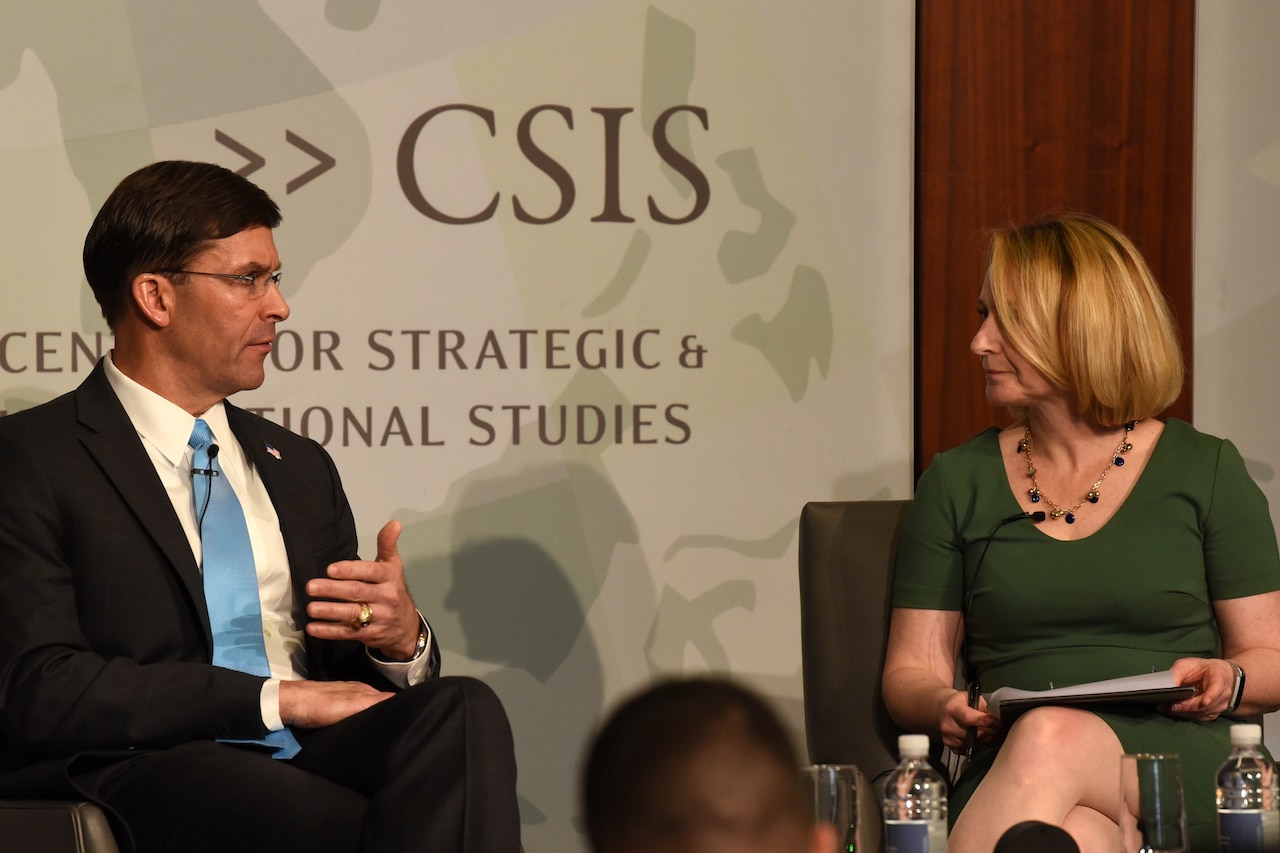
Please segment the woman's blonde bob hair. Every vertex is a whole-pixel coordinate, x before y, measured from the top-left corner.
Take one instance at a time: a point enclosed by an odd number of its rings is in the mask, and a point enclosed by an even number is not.
[[[1183,386],[1184,364],[1171,309],[1135,245],[1115,227],[1092,216],[1071,213],[1040,218],[1027,225],[995,230],[990,245],[988,275],[996,321],[1005,340],[1056,386],[1073,395],[1080,414],[1108,428],[1158,414],[1176,399]],[[1015,408],[1016,417],[1026,413]]]

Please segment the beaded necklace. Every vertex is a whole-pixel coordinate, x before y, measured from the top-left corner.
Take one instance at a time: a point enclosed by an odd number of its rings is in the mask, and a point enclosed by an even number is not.
[[[1100,487],[1111,467],[1122,467],[1125,461],[1123,455],[1132,450],[1132,445],[1128,440],[1129,435],[1136,425],[1137,420],[1124,423],[1125,431],[1121,441],[1098,478],[1082,499],[1070,509],[1060,506],[1041,491],[1036,478],[1036,471],[1031,452],[1031,430],[1029,421],[1025,428],[1024,436],[1018,443],[1017,450],[1026,456],[1027,464],[1027,476],[1031,478],[1032,487],[1027,491],[1033,504],[1044,501],[1052,508],[1048,516],[1053,519],[1064,518],[1069,525],[1075,522],[1075,513],[1085,502],[1097,503],[1100,497]]]

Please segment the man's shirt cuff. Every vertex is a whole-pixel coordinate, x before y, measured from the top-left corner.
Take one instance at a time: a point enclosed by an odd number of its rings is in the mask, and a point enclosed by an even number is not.
[[[429,676],[428,668],[430,664],[433,635],[430,627],[419,610],[420,631],[425,635],[425,640],[415,657],[405,661],[388,661],[374,654],[372,649],[366,648],[366,653],[371,661],[381,674],[396,687],[401,688],[413,686],[424,682]]]
[[[264,681],[260,694],[260,705],[262,720],[268,731],[278,731],[285,728],[280,713],[280,702],[279,695],[281,680],[274,678]]]

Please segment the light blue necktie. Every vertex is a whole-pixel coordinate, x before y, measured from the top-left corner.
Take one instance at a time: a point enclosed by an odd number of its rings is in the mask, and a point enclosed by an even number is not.
[[[194,507],[202,544],[204,589],[214,642],[213,665],[269,678],[271,674],[265,647],[256,572],[246,521],[239,501],[218,463],[216,449],[211,455],[212,433],[205,420],[197,419],[188,444],[194,449],[192,472]],[[219,739],[231,743],[255,743],[274,748],[273,758],[287,759],[295,756],[301,748],[288,728],[268,733],[263,739]]]

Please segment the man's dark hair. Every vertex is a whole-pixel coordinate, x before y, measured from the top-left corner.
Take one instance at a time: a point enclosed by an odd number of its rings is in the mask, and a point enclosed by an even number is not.
[[[783,819],[802,827],[812,826],[812,817],[801,781],[800,766],[792,740],[774,712],[754,693],[725,680],[710,677],[661,681],[620,704],[596,735],[588,752],[581,780],[583,804],[591,846],[598,853],[623,849],[652,849],[700,831],[741,831],[741,827],[730,827],[721,815],[708,814],[704,794],[726,796],[727,791],[706,792],[707,764],[733,755],[733,772],[746,768],[759,782],[743,789],[768,793],[758,799],[766,814],[750,814],[748,831],[762,830]]]
[[[132,280],[140,273],[181,269],[210,242],[229,237],[251,227],[277,228],[282,218],[278,207],[263,190],[230,170],[214,164],[184,161],[162,161],[141,168],[122,180],[103,205],[84,240],[83,261],[86,276],[105,319],[113,328],[125,309]]]

